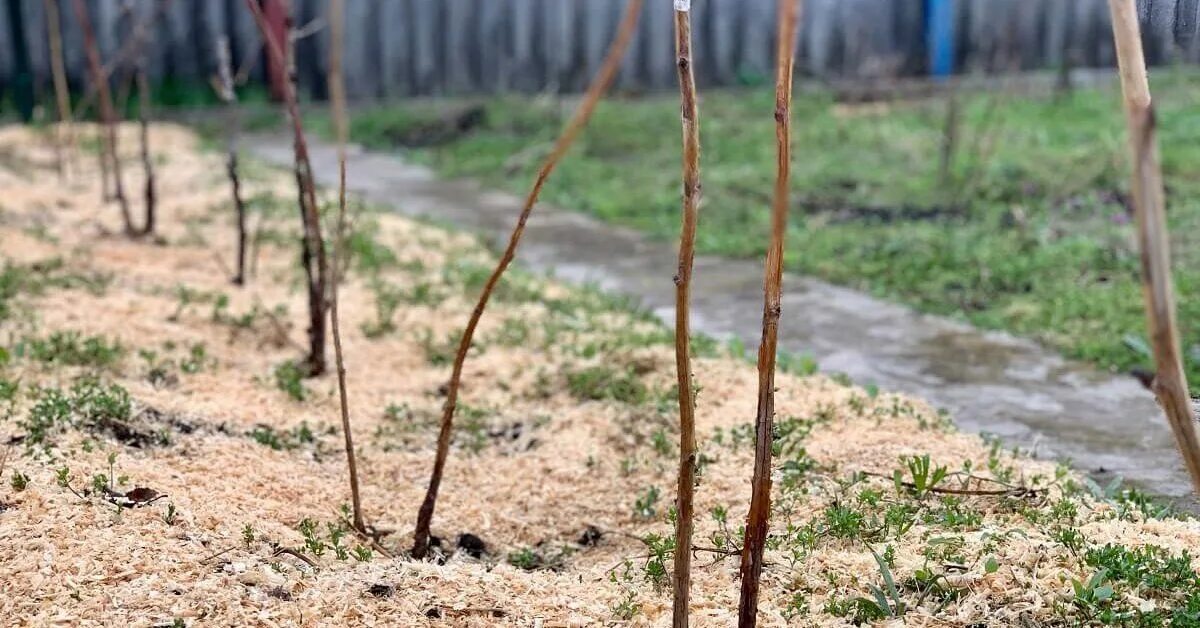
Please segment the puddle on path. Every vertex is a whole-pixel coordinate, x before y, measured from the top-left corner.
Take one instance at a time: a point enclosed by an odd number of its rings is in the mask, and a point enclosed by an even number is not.
[[[948,411],[962,430],[997,434],[1007,443],[1033,449],[1039,456],[1072,460],[1077,468],[1105,478],[1116,474],[1156,493],[1173,498],[1189,495],[1189,481],[1164,419],[1150,395],[1130,377],[1110,375],[1067,360],[1033,342],[928,315],[848,289],[795,275],[786,277],[780,343],[783,350],[815,356],[822,370],[843,372],[859,383],[915,394]],[[576,213],[543,206],[536,208],[517,257],[524,266],[573,282],[593,282],[610,291],[628,294],[665,319],[673,317],[674,246]],[[427,168],[404,162],[397,156],[353,150],[347,167],[350,190],[405,214],[429,218],[474,231],[503,246],[521,205],[517,196],[486,190],[469,181],[440,180]],[[760,262],[701,256],[696,258],[693,329],[720,338],[739,337],[751,348],[759,341],[762,273]],[[290,141],[260,137],[246,143],[259,158],[279,166],[292,163]],[[336,153],[331,145],[313,144],[311,157],[321,185],[336,185]]]

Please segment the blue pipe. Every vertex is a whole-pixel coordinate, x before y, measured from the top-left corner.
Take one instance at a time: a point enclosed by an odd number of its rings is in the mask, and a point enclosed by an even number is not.
[[[954,72],[955,50],[955,23],[954,0],[926,0],[925,8],[926,24],[926,38],[929,57],[930,74],[936,79],[943,80],[951,76]]]

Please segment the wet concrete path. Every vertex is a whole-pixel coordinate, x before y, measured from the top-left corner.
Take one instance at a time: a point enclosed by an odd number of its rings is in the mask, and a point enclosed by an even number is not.
[[[1006,444],[1032,448],[1039,457],[1069,459],[1079,469],[1101,476],[1119,475],[1162,496],[1179,497],[1189,493],[1189,483],[1166,422],[1150,394],[1128,376],[1114,376],[1068,360],[1032,342],[929,315],[813,279],[788,275],[785,280],[780,342],[783,350],[815,356],[822,371],[846,372],[856,383],[911,393],[949,411],[961,430],[998,434]],[[584,215],[542,205],[536,208],[517,256],[522,265],[573,282],[593,282],[610,291],[631,295],[666,321],[673,318],[673,273],[676,262],[675,243],[655,241],[633,231],[609,225]],[[433,219],[473,231],[502,247],[522,203],[515,195],[486,190],[471,181],[442,180],[425,167],[408,163],[393,155],[352,150],[348,165],[348,188],[373,202],[393,207],[403,214]],[[762,262],[702,256],[696,258],[693,329],[720,338],[740,337],[748,347],[757,347],[761,326]],[[255,137],[246,144],[258,158],[278,166],[291,164],[291,143],[279,137]],[[311,145],[313,166],[321,185],[336,185],[336,152],[330,144]]]

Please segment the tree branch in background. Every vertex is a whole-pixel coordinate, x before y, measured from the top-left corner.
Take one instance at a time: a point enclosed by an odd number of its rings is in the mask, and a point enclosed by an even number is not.
[[[143,42],[140,53],[136,58],[134,70],[134,76],[138,92],[138,115],[140,150],[140,154],[145,176],[144,201],[145,207],[144,221],[140,234],[146,236],[151,235],[155,232],[157,199],[155,173],[150,145],[149,110],[151,106],[149,88],[146,72],[145,47]]]
[[[367,530],[362,511],[355,452],[351,427],[346,382],[346,372],[339,323],[338,283],[344,247],[346,215],[346,148],[348,132],[342,54],[344,43],[344,13],[342,0],[330,0],[329,6],[330,32],[330,54],[328,76],[332,109],[332,116],[337,138],[339,170],[338,212],[334,242],[332,266],[334,270],[330,278],[330,314],[337,375],[342,427],[346,452],[353,511],[353,527],[361,533],[366,534]]]
[[[115,72],[126,65],[136,52],[137,44],[141,37],[145,36],[145,31],[151,28],[154,19],[147,19],[136,23],[133,32],[127,36],[121,46],[111,58],[102,67],[102,75],[106,81],[110,80]],[[97,97],[97,85],[93,83],[88,85],[83,95],[74,106],[74,115],[76,119],[81,118],[86,110],[91,107]]]
[[[419,509],[411,553],[414,558],[424,558],[427,554],[432,520],[439,488],[449,448],[453,420],[464,364],[477,326],[493,290],[514,257],[527,221],[546,181],[563,155],[589,120],[600,100],[614,80],[629,43],[635,33],[643,0],[628,0],[623,17],[615,38],[598,73],[590,85],[573,117],[560,135],[551,153],[542,164],[502,256],[485,285],[460,340],[447,390],[447,396],[440,425],[434,464],[426,494]]]
[[[285,44],[290,52],[291,42],[277,42],[257,1],[246,0],[246,4],[253,15],[271,59],[282,67],[287,68],[289,78],[284,86],[284,106],[293,130],[294,172],[297,183],[300,210],[304,233],[302,241],[302,264],[307,278],[310,321],[309,330],[309,355],[307,359],[307,371],[310,376],[319,376],[326,370],[325,347],[326,330],[325,326],[326,292],[328,266],[322,237],[312,170],[295,88],[295,67],[291,60],[293,55],[284,51]]]
[[[1164,205],[1164,190],[1156,136],[1156,118],[1150,92],[1137,14],[1134,0],[1109,0],[1125,108],[1132,161],[1132,200],[1135,210],[1142,264],[1142,284],[1147,322],[1156,368],[1152,386],[1165,413],[1196,490],[1200,493],[1200,446],[1191,407],[1189,390],[1182,364],[1171,273],[1168,230]]]
[[[673,584],[673,627],[686,628],[689,624],[691,546],[694,524],[693,495],[696,475],[695,396],[690,357],[690,296],[701,189],[700,176],[700,137],[698,100],[692,61],[692,48],[690,0],[676,0],[675,5],[675,48],[681,100],[682,146],[682,219],[677,271],[674,278],[676,288],[675,309],[675,348],[680,426],[680,440]]]
[[[789,202],[790,154],[790,127],[795,33],[799,0],[778,0],[778,11],[776,101],[775,111],[777,154],[777,176],[774,191],[770,238],[764,269],[764,305],[762,321],[762,337],[758,355],[758,400],[756,422],[755,460],[752,481],[752,493],[740,566],[741,588],[739,607],[739,628],[750,628],[756,625],[759,586],[771,507],[770,503],[776,357],[781,304],[784,243]]]
[[[234,87],[228,38],[220,35],[216,43],[218,70],[218,79],[215,85],[218,96],[223,105],[226,134],[227,150],[226,169],[231,185],[231,191],[236,213],[237,234],[236,273],[232,280],[235,285],[244,285],[246,278],[247,236],[247,220],[245,203],[242,197],[238,163],[238,138],[240,126],[237,110],[237,95]]]
[[[69,87],[67,79],[63,54],[61,20],[57,0],[43,0],[46,19],[50,58],[50,64],[55,92],[59,126],[55,129],[57,166],[60,177],[67,177],[67,161],[75,156],[75,145]]]
[[[112,192],[120,207],[123,221],[124,232],[128,235],[134,235],[135,231],[127,198],[125,194],[121,166],[118,151],[118,142],[117,117],[113,107],[107,76],[104,71],[99,50],[85,0],[74,0],[74,9],[84,35],[84,44],[89,71],[98,99],[101,122],[104,126],[103,137],[104,146],[101,155],[102,188],[107,202],[108,171],[111,167],[114,188]]]

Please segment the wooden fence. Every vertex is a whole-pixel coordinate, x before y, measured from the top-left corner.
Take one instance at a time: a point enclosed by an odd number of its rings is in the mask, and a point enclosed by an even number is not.
[[[465,93],[572,91],[580,90],[599,64],[615,28],[624,0],[347,0],[347,89],[357,98]],[[1111,65],[1114,59],[1106,0],[955,0],[957,67],[962,72]],[[927,66],[923,0],[805,0],[797,70],[803,75],[835,80],[923,75]],[[236,65],[248,68],[254,81],[263,78],[258,39],[242,0],[167,0],[156,14],[155,6],[165,0],[134,0],[135,12],[155,16],[151,76],[204,87],[214,70],[214,37],[229,34]],[[708,86],[763,82],[772,70],[774,0],[693,0],[698,79]],[[674,88],[671,0],[650,0],[619,81],[622,90]],[[1138,0],[1148,54],[1153,63],[1200,60],[1200,0]],[[22,0],[35,86],[48,91],[50,83],[43,0]],[[121,0],[88,0],[106,57],[110,59],[140,17],[121,16]],[[327,36],[316,22],[314,34],[297,43],[301,85],[310,96],[323,97]],[[68,0],[57,0],[62,8],[67,64],[73,86],[84,83],[84,59],[79,30]],[[0,89],[13,79],[13,60],[8,12],[0,10]],[[292,0],[300,25],[320,20],[326,4],[323,0]]]

